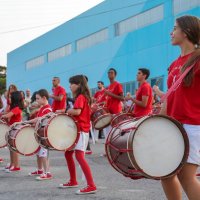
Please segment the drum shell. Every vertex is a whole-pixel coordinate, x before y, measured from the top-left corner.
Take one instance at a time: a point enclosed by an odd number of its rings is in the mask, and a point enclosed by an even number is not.
[[[128,134],[128,130],[124,131],[123,131],[119,134],[111,131],[112,135],[110,134],[109,135],[107,139],[106,146],[106,153],[109,161],[112,166],[119,172],[125,176],[128,177],[135,179],[137,179],[143,177],[143,174],[139,171],[138,171],[130,160],[129,153],[128,153],[129,151],[131,155],[132,149],[132,147],[128,148],[127,147],[127,141],[131,141],[133,137],[131,134],[132,129],[131,128]],[[114,126],[113,131],[114,129],[116,130],[119,128],[115,127]],[[117,125],[119,125],[127,122],[122,122]],[[128,122],[132,121],[133,120],[129,120]],[[120,138],[119,140],[117,139]]]
[[[54,149],[54,148],[51,144],[47,138],[46,132],[47,134],[47,132],[45,127],[42,127],[38,129],[36,133],[35,131],[35,137],[39,144],[45,148],[50,149]]]
[[[43,118],[41,122],[38,122],[41,124],[40,128],[34,127],[38,130],[35,130],[35,137],[38,143],[42,146],[47,149],[54,149],[54,148],[49,141],[47,137],[47,129],[46,131],[47,126],[53,118],[53,116],[47,116]]]
[[[115,115],[112,120],[111,123],[111,125],[112,127],[117,126],[122,122],[126,121],[127,120],[134,120],[134,118],[133,114],[129,113],[120,113],[116,115]]]

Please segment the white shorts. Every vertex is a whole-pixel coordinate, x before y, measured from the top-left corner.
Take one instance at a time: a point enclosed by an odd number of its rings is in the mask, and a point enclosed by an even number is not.
[[[85,152],[89,141],[89,133],[84,132],[80,132],[80,136],[78,141],[75,147],[74,146],[74,150],[78,150],[83,151]]]
[[[200,125],[192,125],[184,124],[183,126],[185,129],[187,133],[189,140],[189,156],[187,162],[188,163],[199,165],[200,165]]]
[[[48,157],[48,150],[42,147],[41,146],[37,153],[38,157]]]

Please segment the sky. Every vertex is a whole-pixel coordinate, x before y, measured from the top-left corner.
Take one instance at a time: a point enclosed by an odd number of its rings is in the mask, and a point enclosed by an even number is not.
[[[32,40],[65,22],[100,3],[104,0],[0,0],[0,66],[7,66],[7,53]]]

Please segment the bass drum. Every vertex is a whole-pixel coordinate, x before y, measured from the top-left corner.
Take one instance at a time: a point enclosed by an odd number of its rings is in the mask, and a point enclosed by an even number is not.
[[[7,146],[7,142],[5,138],[6,134],[10,129],[8,124],[3,120],[0,120],[0,148],[2,148],[6,146]]]
[[[23,123],[19,123],[21,124],[15,124],[11,126],[9,132],[7,132],[6,137],[6,139],[9,149],[18,153],[25,156],[30,156],[38,152],[39,148],[39,145],[35,138],[34,133],[34,128],[32,125]]]
[[[51,114],[53,113],[46,115],[37,122],[35,128],[35,136],[39,144],[45,148],[49,149],[62,151],[71,150],[75,146],[78,141],[80,135],[79,128],[76,121],[71,117],[66,114]]]
[[[158,115],[144,117],[136,121],[131,120],[123,122],[117,126],[114,127],[109,134],[106,143],[106,153],[109,161],[112,166],[119,172],[125,176],[134,179],[142,178],[144,177],[154,179],[163,179],[176,174],[181,168],[186,161],[188,156],[189,148],[189,143],[187,135],[184,129],[180,123],[173,119],[166,116]]]

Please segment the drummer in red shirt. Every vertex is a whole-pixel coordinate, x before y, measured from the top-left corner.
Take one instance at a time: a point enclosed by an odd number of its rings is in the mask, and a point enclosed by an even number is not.
[[[104,92],[106,96],[107,94],[106,101],[106,105],[108,109],[111,114],[117,114],[121,112],[122,112],[122,105],[121,101],[124,101],[123,93],[123,89],[121,84],[115,80],[117,73],[117,72],[114,68],[110,68],[108,71],[108,77],[110,81],[110,84]],[[106,132],[106,134],[108,134],[111,128],[111,126],[108,126]]]
[[[134,108],[133,113],[135,117],[142,117],[152,113],[152,104],[153,100],[152,89],[150,85],[146,80],[147,80],[150,74],[150,72],[148,69],[144,68],[139,68],[141,69],[138,69],[137,77],[137,81],[138,81],[140,86],[139,87],[136,94],[136,98],[129,97],[125,97],[126,101],[127,100],[131,99],[135,105],[134,104]]]
[[[22,121],[22,111],[24,107],[23,100],[21,93],[18,91],[13,91],[11,94],[9,109],[10,109],[8,113],[2,115],[1,118],[4,119],[8,120],[8,124],[11,126],[12,124],[14,127],[15,123],[17,123]],[[13,172],[20,171],[19,156],[17,152],[10,150],[10,163],[9,165],[5,167],[5,171],[8,172]]]
[[[104,86],[104,82],[100,81],[98,81],[97,84],[98,89],[99,89],[94,95],[93,100],[94,104],[92,105],[96,105],[96,104],[100,106],[103,106],[105,104],[106,100],[106,96],[104,90],[105,90]],[[97,142],[98,141],[99,131],[100,130],[93,129],[95,137],[95,141]]]
[[[97,84],[99,90],[94,94],[94,99],[93,99],[95,103],[100,104],[104,104],[106,101],[106,96],[104,92],[105,88],[104,87],[104,83],[102,81],[98,81]]]
[[[60,78],[58,77],[54,77],[52,81],[53,85],[53,94],[49,96],[53,99],[53,101],[52,108],[53,112],[59,111],[61,112],[65,112],[66,108],[66,93],[65,89],[61,86],[60,85]]]

